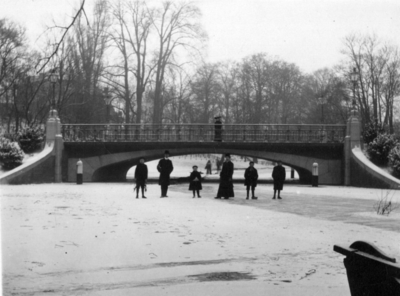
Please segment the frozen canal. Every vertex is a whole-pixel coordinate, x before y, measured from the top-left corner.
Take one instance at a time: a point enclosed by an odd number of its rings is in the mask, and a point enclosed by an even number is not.
[[[134,199],[132,183],[88,184],[81,185],[63,184],[1,186],[3,295],[239,295],[350,295],[342,256],[332,251],[334,243],[346,246],[357,240],[366,240],[375,244],[388,254],[400,260],[400,212],[394,212],[388,217],[377,216],[373,211],[373,204],[387,192],[383,190],[323,186],[316,188],[297,185],[287,185],[282,193],[283,201],[272,200],[272,184],[257,186],[258,200],[245,200],[244,186],[236,183],[234,200],[214,200],[218,184],[205,184],[201,199],[193,199],[185,184],[171,186],[167,198],[161,199],[159,185],[148,184],[147,199]],[[399,191],[390,193],[394,201],[400,202]]]

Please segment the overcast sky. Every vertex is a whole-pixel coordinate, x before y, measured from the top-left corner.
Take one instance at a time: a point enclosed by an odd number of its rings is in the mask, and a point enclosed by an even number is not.
[[[324,67],[330,67],[339,62],[342,56],[340,52],[343,38],[352,33],[370,34],[374,33],[383,39],[400,47],[400,0],[394,0],[216,0],[194,0],[203,13],[202,22],[209,36],[209,43],[207,61],[214,62],[228,59],[239,60],[254,53],[264,52],[272,56],[276,56],[288,62],[292,62],[299,66],[302,71],[311,72]],[[53,18],[61,24],[66,23],[74,8],[79,5],[80,0],[0,0],[0,17],[8,17],[26,26],[32,42],[37,38],[46,23],[50,25]],[[94,0],[86,0],[89,9]]]

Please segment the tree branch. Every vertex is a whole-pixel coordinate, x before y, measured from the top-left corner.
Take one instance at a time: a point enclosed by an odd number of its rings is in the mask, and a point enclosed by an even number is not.
[[[72,26],[73,26],[80,15],[82,13],[84,14],[88,24],[89,26],[89,21],[86,14],[84,7],[85,1],[87,0],[82,0],[80,7],[73,18],[71,22],[68,26],[64,27],[57,26],[55,27],[61,28],[65,30],[56,46],[56,47],[51,54],[47,57],[39,60],[37,64],[35,65],[35,69],[36,69],[41,61],[45,60],[44,64],[36,71],[37,74],[41,72],[49,62],[57,53],[60,46],[64,40],[68,32]]]

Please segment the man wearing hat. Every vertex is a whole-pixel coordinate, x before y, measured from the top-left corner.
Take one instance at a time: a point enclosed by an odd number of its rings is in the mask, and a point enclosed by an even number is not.
[[[221,142],[222,140],[222,125],[221,116],[216,116],[215,118],[214,116],[215,122],[214,121],[215,127],[215,132],[214,141],[218,141]]]
[[[144,190],[146,185],[146,181],[148,177],[148,170],[147,165],[144,164],[145,160],[144,157],[142,157],[140,158],[140,162],[136,167],[135,171],[136,189],[136,198],[140,197],[139,196],[139,188],[141,188],[142,198],[146,198],[144,194]]]
[[[230,197],[234,197],[233,182],[233,178],[232,180],[234,170],[234,166],[230,159],[231,157],[229,153],[228,153],[226,154],[225,155],[225,161],[222,166],[222,169],[220,173],[220,181],[217,195],[216,199],[219,199],[223,197],[224,199],[228,199]]]
[[[172,162],[169,158],[169,152],[167,149],[164,153],[164,158],[160,160],[157,166],[157,170],[160,172],[159,183],[160,187],[161,185],[161,198],[165,197],[169,197],[167,195],[168,186],[170,185],[170,175],[173,170],[173,166]]]

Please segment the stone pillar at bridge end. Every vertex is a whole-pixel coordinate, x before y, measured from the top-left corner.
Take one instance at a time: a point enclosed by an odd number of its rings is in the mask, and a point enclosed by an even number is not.
[[[351,157],[351,152],[353,148],[361,146],[361,128],[359,119],[357,111],[353,108],[352,113],[347,122],[345,142],[344,145],[344,166],[345,170],[344,175],[344,185],[349,186],[351,185],[350,179],[351,171],[350,163]]]
[[[63,141],[61,133],[61,123],[56,110],[50,110],[49,117],[46,123],[46,143],[49,144],[54,143],[53,155],[55,160],[54,163],[54,182],[60,183],[62,179],[62,174],[61,163],[63,148]]]

